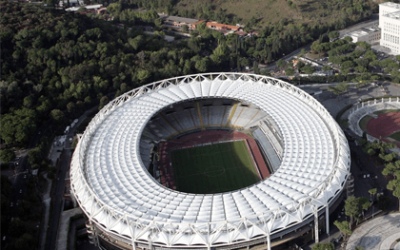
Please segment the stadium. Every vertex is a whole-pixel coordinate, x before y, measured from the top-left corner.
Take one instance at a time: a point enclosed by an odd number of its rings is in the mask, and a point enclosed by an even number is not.
[[[295,235],[306,228],[314,228],[316,242],[322,217],[329,234],[329,213],[341,198],[350,170],[350,154],[347,141],[341,129],[325,108],[311,96],[291,84],[266,76],[237,73],[209,73],[178,77],[155,82],[132,90],[118,97],[102,108],[89,124],[79,141],[72,157],[70,173],[71,189],[77,202],[88,218],[87,226],[92,243],[103,249],[236,249],[265,243],[270,250],[272,241]]]

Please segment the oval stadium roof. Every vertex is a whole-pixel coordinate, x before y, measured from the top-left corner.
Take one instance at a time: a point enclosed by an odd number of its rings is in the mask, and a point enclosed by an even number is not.
[[[325,108],[319,102],[303,91],[283,81],[260,75],[233,73],[209,73],[173,78],[149,84],[126,93],[112,101],[100,111],[87,127],[74,152],[71,165],[71,182],[72,190],[80,206],[92,222],[96,223],[102,230],[131,242],[150,242],[154,245],[166,247],[208,247],[228,245],[236,242],[249,241],[273,234],[302,222],[311,216],[314,210],[326,206],[343,188],[350,169],[350,154],[347,141],[341,129]],[[139,146],[141,135],[147,123],[153,115],[163,108],[174,103],[197,98],[220,98],[218,97],[240,100],[253,103],[270,116],[279,127],[283,136],[284,148],[281,166],[276,173],[269,178],[249,187],[231,192],[205,195],[184,193],[166,188],[153,179],[145,168],[140,157]]]

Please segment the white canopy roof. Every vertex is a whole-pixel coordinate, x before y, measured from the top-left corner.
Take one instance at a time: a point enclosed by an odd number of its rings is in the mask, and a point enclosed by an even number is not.
[[[348,174],[350,163],[350,156],[347,141],[338,125],[322,105],[303,91],[285,82],[268,77],[248,74],[217,73],[193,75],[169,79],[144,86],[133,90],[117,98],[104,107],[88,126],[74,153],[71,168],[71,185],[76,199],[89,218],[104,229],[118,233],[121,237],[134,241],[143,240],[166,246],[182,244],[188,247],[200,244],[207,246],[228,244],[241,239],[248,240],[274,233],[274,229],[283,229],[294,222],[301,223],[312,211],[312,206],[325,206],[342,188]],[[281,165],[277,172],[268,179],[246,188],[232,192],[206,195],[182,193],[164,187],[151,177],[143,165],[139,150],[140,137],[149,119],[159,110],[174,103],[190,99],[191,98],[229,98],[246,101],[256,105],[270,116],[280,128],[284,143],[284,151]]]

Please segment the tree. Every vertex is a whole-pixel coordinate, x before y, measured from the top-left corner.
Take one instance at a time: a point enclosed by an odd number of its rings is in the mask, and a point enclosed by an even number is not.
[[[315,68],[309,65],[307,65],[303,67],[302,66],[301,71],[302,71],[307,74],[311,74],[315,72]]]
[[[324,65],[322,68],[323,71],[328,71],[333,69],[329,66],[328,65]]]
[[[210,62],[208,58],[209,57],[205,57],[200,60],[196,61],[195,66],[196,69],[200,72],[206,72],[208,69]]]
[[[16,240],[15,245],[16,249],[20,250],[31,249],[36,243],[34,238],[31,234],[27,233],[24,234]]]
[[[219,45],[213,52],[213,53],[210,57],[215,64],[218,65],[219,65],[227,58],[228,50],[227,46],[224,43],[223,45]]]
[[[354,40],[349,36],[345,37],[344,40],[348,42],[352,42]]]
[[[109,101],[109,98],[107,96],[103,96],[100,100],[99,108],[97,109],[101,110]]]
[[[334,94],[338,96],[338,98],[339,98],[341,94],[348,90],[349,85],[343,82],[340,83],[335,86],[337,87],[332,86],[328,87],[328,91],[330,91],[334,93]]]
[[[377,188],[375,188],[368,190],[368,191],[371,196],[372,201],[376,200],[375,199],[375,196],[377,192]]]
[[[2,162],[7,164],[15,159],[15,155],[13,151],[9,149],[2,149],[4,150],[0,150],[0,159]]]
[[[358,246],[353,250],[364,250],[364,248],[360,246]]]
[[[384,154],[388,149],[395,148],[396,146],[395,144],[391,143],[385,143],[380,139],[377,141],[372,142],[374,143],[368,143],[365,148],[366,150],[370,149],[374,149],[377,153]]]
[[[329,32],[328,36],[330,39],[334,39],[338,38],[340,34],[339,33],[338,31],[332,31],[330,32]]]
[[[352,234],[352,230],[349,229],[349,222],[347,221],[341,221],[341,222],[336,220],[334,223],[334,224],[340,231],[344,236],[345,241],[347,237],[347,236]]]
[[[313,246],[312,250],[334,250],[335,248],[333,244],[334,243],[317,243]]]
[[[189,31],[189,29],[187,25],[183,25],[182,28],[182,32],[184,33],[188,33]]]
[[[284,60],[280,59],[276,62],[276,64],[278,68],[283,69],[285,67],[286,63]]]
[[[145,82],[150,76],[150,72],[147,70],[140,70],[137,72],[137,76],[140,82],[141,83]]]
[[[23,105],[28,108],[32,108],[34,101],[34,100],[32,96],[28,96],[26,97],[25,97],[23,101]]]
[[[350,60],[346,61],[341,64],[341,70],[344,70],[349,69],[355,66],[353,62],[354,61],[348,61]]]
[[[253,64],[253,69],[255,74],[260,74],[260,70],[258,64],[257,60],[256,62],[255,60]]]
[[[357,223],[359,222],[361,213],[362,211],[360,206],[359,199],[353,196],[349,196],[345,202],[345,207],[344,205],[346,215],[351,217],[351,222],[353,218],[356,219]]]
[[[386,164],[384,170],[383,168],[382,174],[386,176],[389,175],[393,175],[396,171],[400,170],[400,160],[397,160],[397,161]]]
[[[285,70],[286,74],[286,75],[291,76],[295,74],[295,72],[293,68],[288,68]]]
[[[363,220],[365,217],[364,218],[365,213],[364,215],[364,210],[366,210],[371,206],[371,202],[366,198],[364,197],[360,197],[359,199],[359,203],[361,207],[363,216]]]
[[[26,108],[22,108],[24,109],[17,110],[12,113],[8,113],[1,116],[1,127],[0,134],[2,139],[9,145],[13,143],[27,142],[31,134],[36,128],[36,122],[35,124],[36,113],[32,110]]]
[[[383,153],[379,154],[379,157],[386,162],[391,162],[399,156],[398,153],[394,152],[387,154]]]
[[[389,181],[387,185],[387,188],[392,191],[393,197],[394,195],[397,199],[398,197],[399,210],[400,212],[400,170],[396,170],[393,175],[395,176],[395,179]]]
[[[378,198],[378,208],[382,210],[385,210],[386,211],[390,209],[391,203],[391,199],[389,197],[382,195],[381,194]]]
[[[11,237],[18,237],[26,231],[26,226],[24,222],[20,219],[19,218],[15,218],[13,221],[12,220],[8,229],[8,235]]]
[[[51,117],[55,122],[60,123],[62,122],[65,116],[63,112],[62,111],[58,109],[54,109],[53,111],[52,109],[50,116],[51,114]]]
[[[70,101],[67,105],[67,109],[68,113],[73,114],[75,111],[76,106],[75,103],[71,102]]]
[[[40,146],[33,149],[28,152],[28,161],[31,165],[40,164],[42,160],[42,154]]]

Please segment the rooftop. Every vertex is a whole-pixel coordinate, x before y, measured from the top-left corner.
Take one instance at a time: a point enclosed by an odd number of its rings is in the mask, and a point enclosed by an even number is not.
[[[85,8],[89,10],[90,9],[97,9],[103,6],[102,4],[97,4],[99,5],[90,5],[84,6]]]
[[[385,6],[393,8],[400,9],[400,4],[395,3],[391,2],[386,2],[379,5],[384,6]]]
[[[357,37],[361,37],[380,30],[377,26],[372,26],[368,27],[365,27],[355,31],[345,34],[344,37],[349,36]]]
[[[327,205],[331,199],[339,195],[348,176],[350,165],[350,152],[345,136],[328,111],[316,100],[293,85],[268,77],[249,74],[213,73],[172,78],[143,86],[124,94],[106,105],[90,123],[79,141],[71,162],[71,190],[83,211],[90,216],[90,220],[124,240],[144,241],[168,247],[176,246],[189,247],[229,245],[236,241],[248,241],[265,237],[266,232],[274,234],[295,224],[301,223],[313,215],[313,209]],[[160,110],[175,103],[192,99],[211,98],[226,98],[253,103],[266,113],[279,125],[284,143],[284,154],[280,168],[272,177],[253,185],[236,191],[208,195],[183,193],[161,186],[148,172],[144,165],[140,150],[143,131],[150,118]]]
[[[396,12],[394,12],[383,15],[384,17],[388,17],[392,19],[400,19],[400,11]]]
[[[228,30],[239,30],[240,28],[240,27],[232,25],[216,23],[217,22],[208,22],[206,23],[207,27],[211,27],[216,28]]]
[[[167,17],[163,17],[167,20],[173,21],[177,22],[188,23],[190,24],[195,23],[199,21],[198,19],[194,19],[182,17],[176,16],[165,16]]]

